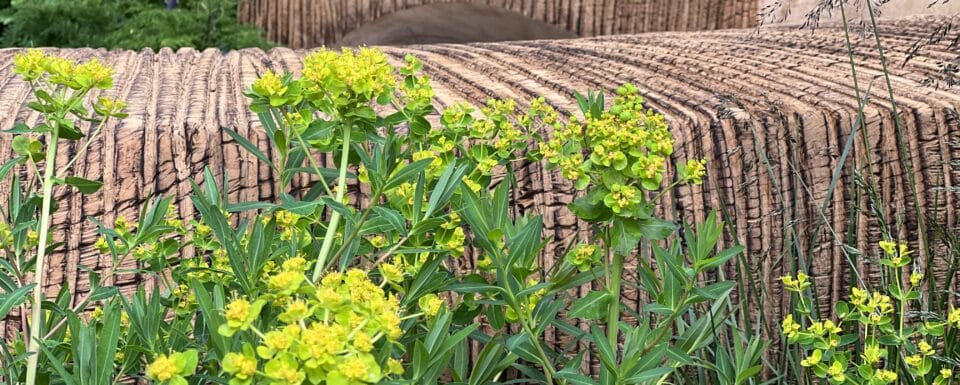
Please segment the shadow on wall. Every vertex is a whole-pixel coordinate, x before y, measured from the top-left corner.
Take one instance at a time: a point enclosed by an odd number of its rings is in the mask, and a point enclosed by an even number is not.
[[[577,35],[547,23],[529,18],[523,15],[501,8],[481,4],[465,3],[440,3],[419,6],[390,14],[368,23],[348,33],[337,42],[336,46],[381,45],[395,45],[484,42],[573,38]]]
[[[890,0],[879,8],[883,18],[895,18],[920,15],[955,15],[960,14],[960,1],[954,0]],[[800,24],[807,20],[808,13],[816,8],[827,0],[762,0],[761,10],[773,8],[771,16],[773,21],[777,21],[789,24]],[[839,9],[835,9],[833,12],[824,12],[821,16],[821,21],[833,21],[841,19]],[[857,3],[862,10],[859,14],[866,15],[866,2],[862,0],[855,0],[847,7],[856,7]],[[850,8],[846,8],[849,16]]]

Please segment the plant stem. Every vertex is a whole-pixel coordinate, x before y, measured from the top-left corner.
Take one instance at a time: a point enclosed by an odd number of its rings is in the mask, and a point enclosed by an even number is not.
[[[618,342],[619,328],[620,304],[620,296],[621,278],[623,267],[623,256],[616,252],[613,252],[609,286],[608,289],[611,296],[611,302],[608,309],[607,326],[607,335],[609,344],[615,351]]]
[[[45,258],[50,222],[50,210],[53,186],[58,135],[55,127],[48,136],[49,140],[44,167],[44,176],[42,190],[43,197],[42,202],[39,235],[39,240],[35,265],[35,285],[33,295],[32,315],[30,329],[30,340],[28,346],[28,360],[26,378],[26,385],[34,385],[36,381],[37,369],[39,358],[39,346],[41,342],[42,304],[44,298],[43,287]]]
[[[331,217],[317,261],[312,278],[313,283],[318,281],[326,263],[333,244],[333,240],[341,218],[340,212],[332,210]],[[352,124],[348,122],[344,126],[338,182],[335,200],[341,202],[345,194],[346,175],[348,164],[351,129]]]

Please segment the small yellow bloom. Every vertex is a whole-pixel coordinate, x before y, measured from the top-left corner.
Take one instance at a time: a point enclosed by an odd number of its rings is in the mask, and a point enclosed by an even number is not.
[[[794,321],[792,314],[787,314],[782,323],[782,331],[784,335],[788,338],[792,338],[797,335],[801,328],[799,324]]]
[[[876,378],[887,383],[893,382],[897,380],[897,374],[891,370],[881,369],[876,372]]]
[[[819,349],[815,349],[809,356],[801,361],[801,365],[805,367],[812,367],[817,365],[821,362],[822,358],[822,351]]]
[[[910,282],[912,286],[916,286],[923,280],[924,276],[924,274],[917,272],[913,272],[910,277]]]
[[[923,361],[923,357],[918,354],[914,354],[915,355],[906,356],[905,361],[909,366],[915,367],[919,367],[922,363]]]
[[[925,341],[923,340],[922,340],[918,342],[918,348],[921,354],[925,356],[929,356],[934,355],[935,351],[931,345]]]
[[[156,381],[163,382],[170,380],[175,376],[177,372],[175,363],[172,359],[165,355],[160,355],[146,368],[146,375],[147,377]]]
[[[441,308],[445,305],[444,301],[434,294],[429,294],[420,298],[418,302],[423,313],[429,317],[435,317],[439,312]]]
[[[225,317],[228,323],[232,327],[239,327],[239,325],[246,321],[250,313],[251,305],[247,300],[240,298],[228,304],[226,307]]]

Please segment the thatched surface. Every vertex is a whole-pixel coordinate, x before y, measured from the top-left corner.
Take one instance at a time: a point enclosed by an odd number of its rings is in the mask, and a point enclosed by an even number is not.
[[[669,217],[703,218],[711,207],[729,211],[739,242],[747,246],[750,274],[766,282],[762,290],[770,299],[764,313],[773,318],[782,312],[780,285],[775,280],[789,265],[785,256],[802,249],[825,298],[839,300],[849,285],[849,266],[839,244],[826,227],[814,234],[819,209],[857,114],[842,32],[829,26],[816,32],[776,29],[686,33],[665,33],[547,42],[425,46],[385,49],[398,64],[406,53],[418,54],[433,79],[441,107],[463,99],[479,104],[491,96],[525,101],[537,95],[565,111],[575,109],[572,91],[601,88],[609,92],[623,82],[636,82],[651,106],[666,115],[678,143],[674,160],[706,157],[710,176],[703,187],[681,188],[663,211]],[[228,171],[232,181],[230,196],[233,201],[268,200],[276,194],[272,173],[254,157],[241,150],[219,127],[232,127],[265,149],[268,145],[255,115],[249,112],[242,91],[263,69],[298,71],[303,53],[287,49],[234,51],[108,51],[80,49],[57,52],[73,58],[99,56],[117,68],[114,94],[129,101],[130,118],[111,124],[79,165],[78,174],[105,181],[103,189],[93,197],[58,191],[61,207],[55,218],[55,239],[65,242],[64,252],[53,255],[48,266],[50,289],[67,283],[80,297],[88,288],[81,266],[104,270],[110,261],[92,250],[95,227],[84,218],[91,215],[110,222],[119,213],[135,218],[139,205],[154,193],[175,195],[184,215],[195,214],[186,196],[204,166]],[[960,89],[922,85],[937,77],[938,64],[956,56],[943,45],[928,47],[904,66],[900,66],[911,44],[946,19],[926,19],[883,23],[880,30],[891,61],[892,78],[905,126],[904,144],[913,156],[901,159],[873,39],[855,41],[861,85],[873,84],[867,115],[869,142],[855,141],[849,162],[871,154],[869,170],[879,181],[885,204],[879,208],[890,218],[905,218],[898,235],[915,243],[918,235],[908,175],[912,176],[928,223],[938,222],[954,229],[957,224],[960,136]],[[563,206],[573,198],[571,184],[533,164],[523,170],[516,201],[521,210],[543,214],[546,225],[545,235],[561,240],[584,235],[588,228],[575,220]],[[840,187],[832,197],[825,215],[828,225],[842,237],[851,226],[857,225],[857,247],[872,256],[880,236],[876,221],[865,212],[850,216],[851,204],[866,211],[866,199],[851,197]],[[17,50],[1,50],[0,61],[0,129],[21,121],[34,124],[39,117],[24,107],[29,94],[27,87],[10,73],[11,59]],[[128,288],[149,283],[127,274],[112,283]],[[0,136],[0,155],[11,157],[10,136]],[[849,163],[840,175],[839,186],[853,184]],[[871,277],[877,266],[860,260],[856,264]],[[628,291],[625,295],[639,308],[641,300]],[[547,252],[542,263],[550,265],[555,255]],[[903,161],[915,171],[907,175]]]
[[[393,12],[426,4],[450,2],[471,2],[504,8],[559,27],[585,37],[591,36],[662,31],[689,31],[753,27],[755,23],[759,4],[757,0],[243,0],[239,8],[239,20],[257,25],[264,29],[269,39],[294,48],[307,48],[334,44],[344,35],[366,23]]]

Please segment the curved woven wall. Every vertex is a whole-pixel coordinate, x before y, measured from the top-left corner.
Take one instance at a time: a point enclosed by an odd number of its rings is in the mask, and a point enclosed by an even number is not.
[[[553,24],[582,36],[590,36],[661,31],[690,31],[753,27],[755,23],[759,4],[757,0],[242,0],[239,7],[239,20],[257,25],[264,29],[269,39],[292,48],[307,48],[333,44],[342,36],[363,24],[395,11],[425,4],[447,2],[474,2],[508,9],[538,20]]]
[[[601,88],[609,92],[622,82],[636,82],[651,106],[666,115],[677,141],[675,160],[704,157],[708,159],[708,181],[701,187],[683,188],[668,198],[664,215],[703,218],[710,207],[728,211],[739,242],[747,246],[750,274],[767,283],[760,289],[771,299],[764,312],[772,321],[766,333],[776,334],[776,318],[782,309],[780,285],[770,278],[784,274],[791,253],[803,248],[824,297],[838,299],[848,286],[848,262],[826,227],[814,232],[821,205],[857,114],[842,31],[826,26],[816,32],[777,29],[655,34],[504,44],[444,45],[385,49],[398,64],[406,52],[420,56],[434,81],[441,107],[463,99],[478,104],[491,97],[526,99],[539,95],[560,109],[575,110],[572,91]],[[194,213],[186,196],[205,165],[230,172],[232,201],[270,199],[275,193],[274,176],[219,128],[232,127],[264,148],[268,144],[255,115],[249,112],[242,91],[263,69],[298,71],[303,52],[284,49],[270,51],[246,50],[224,53],[215,50],[143,51],[59,50],[59,54],[75,58],[99,56],[117,69],[114,94],[129,101],[129,118],[110,124],[79,165],[78,174],[104,181],[104,188],[93,197],[57,191],[62,203],[55,217],[55,239],[65,242],[65,252],[53,255],[47,268],[51,291],[68,283],[80,297],[88,287],[81,265],[103,270],[111,261],[92,250],[94,226],[84,218],[91,215],[110,222],[118,213],[134,218],[141,203],[153,193],[176,195],[184,216]],[[855,141],[849,160],[871,155],[869,169],[879,180],[888,218],[905,215],[900,235],[916,244],[918,220],[911,207],[910,179],[902,164],[912,165],[915,189],[928,220],[957,228],[960,185],[960,88],[923,86],[936,72],[938,64],[957,56],[944,45],[926,47],[905,66],[890,66],[906,129],[904,142],[898,143],[883,81],[874,81],[867,111],[869,142]],[[569,183],[533,164],[521,170],[518,209],[544,215],[547,236],[562,239],[585,234],[589,227],[577,222],[564,207],[574,193]],[[30,91],[10,72],[14,50],[0,50],[0,129],[10,128],[16,121],[35,122],[39,116],[24,107]],[[880,235],[875,219],[862,212],[850,217],[852,197],[839,188],[827,206],[826,221],[840,235],[856,223],[858,248],[872,254]],[[882,23],[880,30],[892,63],[901,63],[912,44],[946,19],[917,19]],[[880,77],[878,54],[869,37],[855,46],[863,87]],[[128,289],[144,284],[134,275],[124,275],[112,283]],[[0,158],[11,157],[10,136],[0,134]],[[855,183],[846,166],[838,185]],[[868,277],[876,273],[875,265],[858,263]],[[903,143],[913,156],[901,159],[897,148]],[[639,308],[641,300],[629,291],[625,295]],[[554,260],[549,252],[542,257],[548,267]],[[945,269],[936,265],[937,279],[941,279]],[[757,304],[742,310],[754,316]],[[854,205],[867,208],[862,197]]]

